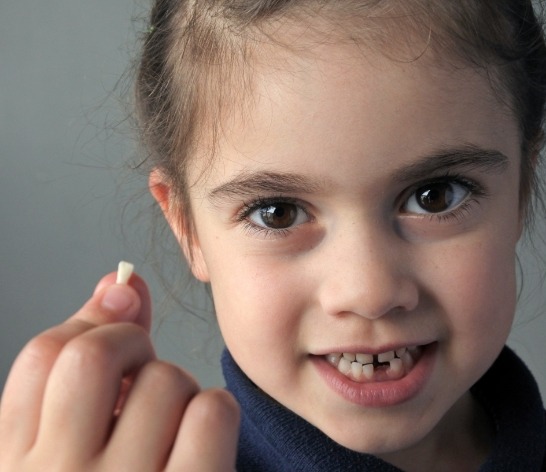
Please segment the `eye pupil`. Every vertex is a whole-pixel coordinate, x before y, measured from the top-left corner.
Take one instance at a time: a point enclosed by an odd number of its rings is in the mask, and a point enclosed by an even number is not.
[[[449,183],[434,183],[420,188],[416,192],[417,201],[420,207],[425,210],[432,213],[439,213],[447,210],[453,202],[454,198],[454,193],[452,187]]]
[[[297,217],[297,209],[294,204],[284,203],[277,203],[279,204],[270,205],[261,209],[260,212],[262,220],[268,227],[275,229],[282,229],[287,228],[294,224]]]

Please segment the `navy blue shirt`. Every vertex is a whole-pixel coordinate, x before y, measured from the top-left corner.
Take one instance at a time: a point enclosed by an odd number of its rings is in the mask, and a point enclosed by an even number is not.
[[[235,363],[227,349],[222,356],[222,365],[228,389],[233,393],[241,405],[242,413],[237,465],[237,472],[294,472],[298,471],[315,472],[354,471],[375,472],[401,472],[397,468],[374,456],[353,451],[337,444],[315,427],[265,394],[251,382]],[[538,472],[546,470],[544,463],[546,444],[546,421],[540,393],[533,377],[521,360],[509,348],[504,348],[496,361],[484,376],[472,387],[471,392],[482,405],[494,424],[496,434],[491,454],[478,472]]]

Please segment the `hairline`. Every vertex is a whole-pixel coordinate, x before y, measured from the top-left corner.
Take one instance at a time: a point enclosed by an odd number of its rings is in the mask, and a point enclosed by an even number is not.
[[[196,113],[190,148],[181,173],[185,186],[177,189],[178,196],[183,203],[181,217],[186,221],[193,237],[193,218],[188,190],[199,180],[189,183],[187,169],[194,159],[207,159],[198,178],[206,178],[207,170],[218,156],[218,141],[223,127],[234,112],[244,114],[245,107],[252,103],[256,63],[260,55],[260,47],[265,43],[273,47],[282,47],[292,53],[307,53],[309,49],[296,48],[282,38],[283,27],[301,24],[301,20],[305,21],[307,31],[315,32],[316,44],[324,41],[324,27],[333,27],[327,36],[329,41],[346,41],[382,54],[393,60],[398,60],[393,56],[396,46],[404,45],[410,48],[414,43],[407,38],[420,39],[425,49],[432,49],[436,55],[452,66],[470,67],[484,75],[488,80],[492,93],[507,106],[518,122],[520,129],[522,208],[526,207],[530,196],[522,188],[533,187],[531,175],[523,175],[529,145],[523,132],[522,121],[510,83],[512,76],[509,70],[504,71],[501,64],[493,64],[485,54],[480,55],[474,48],[462,48],[451,36],[443,23],[438,31],[432,31],[431,26],[426,29],[424,20],[408,15],[381,17],[361,14],[359,20],[349,21],[350,29],[342,19],[347,18],[345,8],[340,14],[334,2],[330,2],[331,7],[313,8],[291,6],[281,14],[271,18],[261,19],[249,24],[231,23],[227,19],[221,27],[228,39],[224,39],[223,56],[216,54],[217,63],[199,64],[197,74],[206,84],[201,86],[195,101]],[[397,29],[394,35],[389,35],[390,29],[366,29],[362,26],[386,20]],[[416,53],[408,62],[420,60],[421,55]],[[220,83],[217,77],[222,77],[221,86],[212,91],[214,84]],[[318,5],[318,1],[305,2],[305,6]],[[177,91],[182,85],[182,80],[175,74],[175,80],[179,80]],[[368,12],[375,12],[373,5]],[[239,105],[232,109],[234,103]]]

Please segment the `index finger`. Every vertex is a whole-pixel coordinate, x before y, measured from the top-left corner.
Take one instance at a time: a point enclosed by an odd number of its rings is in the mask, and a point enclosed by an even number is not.
[[[0,407],[0,439],[19,438],[18,444],[23,447],[33,441],[39,421],[45,386],[56,359],[67,342],[89,330],[101,325],[122,321],[131,321],[149,331],[151,320],[151,304],[148,290],[145,283],[140,277],[133,275],[128,285],[115,284],[116,273],[111,273],[101,279],[92,297],[70,318],[62,324],[47,330],[33,339],[26,345],[17,358],[7,379]]]
[[[152,311],[150,294],[146,282],[137,274],[133,273],[127,284],[116,284],[117,272],[111,272],[102,278],[98,283],[92,296],[77,313],[72,316],[68,321],[77,320],[86,322],[95,325],[124,321],[132,322],[140,326],[149,332],[151,324]]]

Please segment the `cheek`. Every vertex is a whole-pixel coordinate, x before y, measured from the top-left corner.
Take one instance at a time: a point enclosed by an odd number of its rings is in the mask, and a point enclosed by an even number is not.
[[[452,267],[450,279],[441,289],[444,294],[444,309],[450,326],[460,348],[477,354],[496,355],[505,342],[512,324],[516,300],[515,257],[514,246],[502,240],[489,237],[473,244],[463,246],[448,252],[449,256],[446,261],[446,267]]]
[[[223,257],[221,263],[217,257],[209,269],[217,319],[227,347],[236,358],[252,356],[265,350],[275,350],[276,355],[283,356],[283,346],[290,345],[298,338],[300,314],[304,311],[305,297],[296,275],[291,273],[282,263],[260,256],[257,261],[252,257],[242,257],[239,253],[237,258]]]

